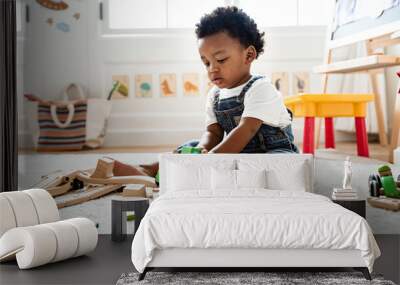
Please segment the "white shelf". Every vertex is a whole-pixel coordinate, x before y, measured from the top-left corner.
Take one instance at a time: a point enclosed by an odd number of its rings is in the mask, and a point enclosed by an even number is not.
[[[400,65],[400,57],[387,55],[372,55],[370,56],[343,61],[340,61],[325,65],[318,66],[313,69],[314,72],[319,73],[341,73],[364,72],[373,69],[377,69],[391,66]]]

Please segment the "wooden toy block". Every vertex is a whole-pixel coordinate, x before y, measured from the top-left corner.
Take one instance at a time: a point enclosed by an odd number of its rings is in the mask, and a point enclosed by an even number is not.
[[[84,188],[79,190],[71,191],[67,194],[60,196],[55,199],[58,209],[62,208],[83,203],[93,199],[99,198],[117,190],[123,187],[123,185],[105,185],[97,186],[89,185]]]
[[[145,176],[116,176],[109,178],[94,178],[90,176],[89,175],[89,174],[84,172],[80,172],[77,176],[77,180],[78,179],[85,183],[92,184],[99,184],[108,185],[112,184],[114,185],[119,184],[117,185],[126,184],[142,184],[149,187],[157,187],[155,180],[153,177]]]
[[[64,194],[70,191],[71,187],[70,183],[66,183],[60,186],[52,187],[46,189],[50,194],[52,197],[56,197]]]
[[[127,197],[146,197],[146,189],[145,185],[135,184],[127,184],[123,190],[122,195],[122,196]]]
[[[95,178],[109,178],[113,177],[114,160],[113,160],[109,158],[102,158],[98,160],[97,165],[95,170],[90,177]]]
[[[373,207],[380,208],[393,211],[399,211],[400,209],[400,200],[398,199],[392,199],[384,197],[371,197],[367,198],[368,203]]]
[[[73,189],[73,187],[72,183],[77,176],[78,172],[80,171],[75,171],[67,175],[62,176],[58,178],[57,179],[57,184],[51,183],[50,186],[44,187],[43,188],[49,192],[52,197],[54,197],[62,195]]]
[[[64,176],[62,175],[58,175],[54,177],[45,176],[41,177],[44,179],[38,183],[38,184],[34,187],[48,189],[46,188],[56,187],[64,183]]]

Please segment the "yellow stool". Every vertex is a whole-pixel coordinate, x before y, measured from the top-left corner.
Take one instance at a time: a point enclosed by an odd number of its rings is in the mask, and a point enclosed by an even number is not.
[[[290,109],[295,117],[305,117],[304,126],[303,153],[314,153],[314,141],[315,117],[321,117],[325,118],[325,144],[326,148],[335,148],[333,121],[333,117],[354,117],[356,130],[358,155],[367,157],[369,156],[368,143],[365,121],[367,103],[373,100],[374,94],[312,94],[303,93],[287,97],[284,100],[286,107]]]

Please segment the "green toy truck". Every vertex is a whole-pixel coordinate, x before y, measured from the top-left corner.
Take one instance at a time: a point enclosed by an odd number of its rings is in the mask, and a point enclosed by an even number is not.
[[[384,193],[385,197],[396,198],[400,198],[400,188],[398,188],[396,183],[392,175],[391,168],[387,165],[383,165],[377,169],[381,177],[380,178]]]
[[[183,146],[181,149],[180,153],[183,154],[201,154],[202,148],[186,146]],[[158,186],[160,182],[159,171],[158,171],[155,177],[155,181]]]

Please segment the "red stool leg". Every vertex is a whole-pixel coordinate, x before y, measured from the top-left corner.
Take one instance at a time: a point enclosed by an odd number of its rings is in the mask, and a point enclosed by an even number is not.
[[[309,153],[314,154],[314,136],[315,122],[315,118],[313,117],[305,117],[304,124],[303,146],[303,153]]]
[[[363,117],[355,117],[355,123],[357,142],[357,151],[359,156],[369,157],[368,139],[365,122],[365,118]]]
[[[335,148],[334,128],[333,125],[333,118],[329,117],[330,118],[325,118],[325,147],[328,148]]]

